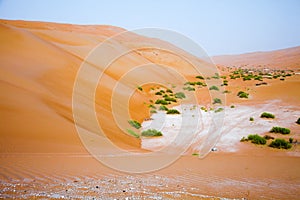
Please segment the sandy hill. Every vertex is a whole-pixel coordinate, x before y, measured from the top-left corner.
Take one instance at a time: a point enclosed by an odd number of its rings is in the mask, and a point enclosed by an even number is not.
[[[264,52],[258,52],[248,53],[237,55],[222,55],[213,57],[214,62],[221,65],[228,66],[243,67],[247,68],[254,67],[262,68],[283,69],[300,69],[300,46],[289,48],[280,50]]]
[[[1,118],[1,151],[27,151],[31,152],[40,151],[73,151],[81,147],[74,125],[72,113],[72,95],[75,78],[80,66],[90,51],[101,42],[114,35],[121,33],[124,29],[111,26],[87,26],[38,22],[0,20],[0,38],[1,42],[0,53],[0,60],[1,64],[0,73],[1,102],[0,100]],[[104,73],[96,92],[96,108],[98,120],[107,136],[119,146],[127,147],[140,147],[140,141],[124,133],[114,122],[111,105],[112,90],[123,76],[128,72],[138,66],[150,64],[157,64],[170,66],[184,75],[195,74],[194,70],[189,70],[191,64],[184,61],[175,54],[151,49],[142,49],[130,52],[111,64],[110,69],[105,69],[99,64],[111,55],[122,50],[138,47],[142,44],[164,47],[187,57],[200,65],[204,65],[202,61],[165,42],[152,38],[148,38],[132,33],[127,34],[117,38],[106,48],[103,56],[97,57],[97,62],[92,64]],[[158,82],[178,84],[170,70],[161,71],[157,68],[149,68],[140,75],[135,73],[126,87],[134,88],[147,77],[156,77]],[[144,95],[137,93],[130,102],[130,117],[141,121],[149,115],[148,108],[142,103],[149,100]],[[120,99],[118,101],[120,105],[124,105],[127,100],[118,90]],[[94,83],[89,80],[82,80],[86,82],[86,90]],[[81,104],[85,104],[87,100],[82,100]],[[80,124],[85,128],[89,129],[86,125]],[[128,116],[123,118],[128,121]]]

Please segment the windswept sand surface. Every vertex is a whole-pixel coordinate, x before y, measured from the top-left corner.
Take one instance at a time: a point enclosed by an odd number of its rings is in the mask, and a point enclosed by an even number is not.
[[[180,159],[171,165],[159,171],[141,174],[130,174],[118,172],[103,165],[90,155],[82,144],[75,127],[72,110],[72,94],[78,70],[84,59],[94,47],[111,36],[120,33],[125,29],[109,26],[83,26],[64,24],[0,20],[0,92],[0,198],[51,199],[83,199],[218,199],[222,198],[237,199],[245,198],[252,199],[298,199],[300,195],[300,166],[299,145],[295,145],[289,150],[282,150],[260,147],[250,143],[239,143],[240,138],[252,133],[265,134],[273,126],[278,125],[290,128],[292,132],[290,136],[300,141],[299,125],[294,123],[299,116],[300,98],[299,88],[300,84],[299,75],[291,76],[284,81],[268,80],[268,86],[255,87],[253,82],[231,81],[227,89],[232,91],[227,97],[224,121],[222,128],[222,135],[216,146],[219,150],[202,159],[190,155],[199,149],[199,144],[205,135],[210,117],[216,114],[212,111],[204,112],[197,107],[190,112],[188,103],[181,106],[187,106],[187,115],[200,110],[199,127],[191,137],[193,142],[191,146]],[[142,153],[146,150],[162,148],[170,142],[176,132],[180,116],[168,116],[161,127],[165,137],[151,139],[137,139],[122,131],[114,121],[111,104],[112,91],[119,82],[124,90],[117,90],[116,104],[122,108],[129,92],[136,89],[136,83],[147,78],[155,77],[166,85],[172,83],[178,86],[183,83],[174,77],[171,70],[162,71],[157,65],[168,65],[188,78],[195,75],[189,63],[183,61],[175,54],[149,50],[132,51],[121,57],[106,70],[96,89],[95,106],[97,118],[106,135],[113,143],[121,148]],[[170,44],[154,39],[147,38],[131,33],[120,37],[105,49],[105,57],[98,57],[90,61],[102,61],[116,52],[145,44],[160,45],[187,57],[203,68],[203,72],[212,73],[209,64],[184,52]],[[150,117],[148,107],[144,104],[150,97],[144,92],[135,92],[128,102],[130,113],[123,111],[117,116],[127,123],[128,116],[141,122]],[[209,96],[205,89],[196,92],[201,105],[209,104]],[[147,77],[139,70],[127,77],[122,76],[139,65],[147,65]],[[249,88],[250,98],[247,100],[236,98],[236,91]],[[263,120],[258,117],[262,111],[268,111],[277,115],[275,120]],[[292,51],[294,58],[287,65],[293,69],[299,69],[299,54]],[[78,124],[83,128],[94,133],[88,117],[86,124]],[[87,91],[94,82],[87,79],[81,80]],[[144,127],[159,119],[159,114],[151,116],[155,120],[144,122]],[[80,102],[84,105],[91,100],[83,97]],[[104,66],[95,64],[95,69],[102,70]],[[108,148],[104,150],[114,156],[114,152]],[[253,123],[248,120],[251,116],[255,119]],[[84,119],[86,110],[82,109]],[[233,103],[236,108],[229,108]],[[288,49],[285,55],[292,52]],[[190,115],[188,119],[196,118]],[[175,145],[180,148],[180,142]]]

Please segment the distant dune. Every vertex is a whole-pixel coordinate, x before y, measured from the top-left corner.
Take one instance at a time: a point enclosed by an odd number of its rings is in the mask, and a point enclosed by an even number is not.
[[[237,55],[225,55],[215,56],[212,58],[216,64],[233,67],[233,66],[238,67],[250,68],[252,67],[261,68],[284,69],[300,69],[300,46],[284,49],[274,51],[258,52],[248,53]]]

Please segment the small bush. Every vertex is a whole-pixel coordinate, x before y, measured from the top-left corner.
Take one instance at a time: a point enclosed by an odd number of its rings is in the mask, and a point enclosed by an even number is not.
[[[180,114],[180,112],[178,110],[174,109],[169,109],[167,112],[167,114]]]
[[[200,76],[196,76],[197,80],[198,79],[204,80],[204,77],[199,75]]]
[[[145,137],[148,137],[161,136],[163,135],[161,132],[154,129],[149,129],[147,130],[142,132],[141,135]]]
[[[157,108],[153,105],[151,104],[147,107],[155,109]]]
[[[288,134],[290,133],[290,129],[285,128],[281,127],[273,127],[270,131],[271,133],[275,133]]]
[[[157,99],[159,100],[156,100],[155,104],[157,104],[168,105],[169,103],[165,100]]]
[[[135,131],[128,129],[127,128],[127,132],[131,135],[137,138],[140,138],[140,135],[135,132]]]
[[[169,89],[167,89],[166,92],[169,93],[173,93],[173,91]]]
[[[216,86],[212,86],[208,89],[210,90],[214,90],[219,91],[219,88]]]
[[[157,111],[153,109],[149,111],[151,112],[149,113],[155,114],[153,113],[157,113]]]
[[[159,107],[159,110],[166,111],[168,111],[168,108],[166,106],[162,105]]]
[[[245,92],[241,91],[239,91],[237,95],[239,98],[248,98],[249,94]]]
[[[252,143],[262,145],[266,144],[266,139],[265,138],[260,136],[256,134],[254,135],[249,135],[248,137],[248,141],[249,139]]]
[[[214,98],[213,103],[214,104],[221,104],[222,103],[221,99],[217,98]]]
[[[289,138],[289,143],[293,143],[293,138]]]
[[[185,87],[182,89],[189,91],[195,91],[195,88],[188,86],[189,87]]]
[[[136,87],[141,91],[143,91],[143,88],[140,86]]]
[[[275,138],[274,142],[273,140],[269,146],[273,148],[284,149],[289,149],[293,146],[288,142],[286,140],[277,138],[276,140]]]
[[[230,91],[228,90],[223,91],[224,95],[226,93],[230,93]]]
[[[299,119],[295,122],[300,125],[300,118],[298,118]]]
[[[230,108],[235,108],[235,106],[233,105],[231,105]]]
[[[225,109],[221,108],[216,109],[214,112],[216,113],[221,112]]]
[[[175,93],[175,98],[183,99],[186,98],[185,94],[182,92],[177,92],[179,93]]]
[[[155,95],[161,95],[163,94],[159,91],[160,92],[156,92]]]
[[[254,118],[252,117],[250,117],[249,121],[254,121]]]
[[[163,100],[167,101],[176,102],[178,101],[174,98],[170,97],[165,97],[166,98]]]
[[[138,121],[134,120],[129,120],[128,123],[133,127],[137,129],[141,128],[141,125]]]
[[[263,112],[260,117],[263,118],[269,118],[274,119],[275,117],[276,116],[270,113],[264,112]]]

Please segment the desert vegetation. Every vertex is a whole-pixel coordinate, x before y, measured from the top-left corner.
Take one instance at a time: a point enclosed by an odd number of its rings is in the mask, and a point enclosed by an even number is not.
[[[239,91],[237,95],[239,98],[248,98],[249,95],[250,94],[243,91]]]
[[[272,127],[272,130],[271,128],[270,133],[277,133],[286,134],[290,134],[290,129],[281,127]]]
[[[146,137],[150,137],[163,136],[162,132],[158,131],[154,129],[147,129],[149,130],[142,131],[141,136]]]
[[[271,113],[265,112],[264,112],[259,116],[262,118],[274,119],[275,117],[276,116]]]
[[[137,129],[141,128],[141,125],[138,121],[134,120],[129,120],[128,123],[133,127]]]
[[[271,144],[269,146],[273,148],[284,149],[290,149],[292,146],[289,142],[283,139],[280,139],[278,138],[271,142]]]

